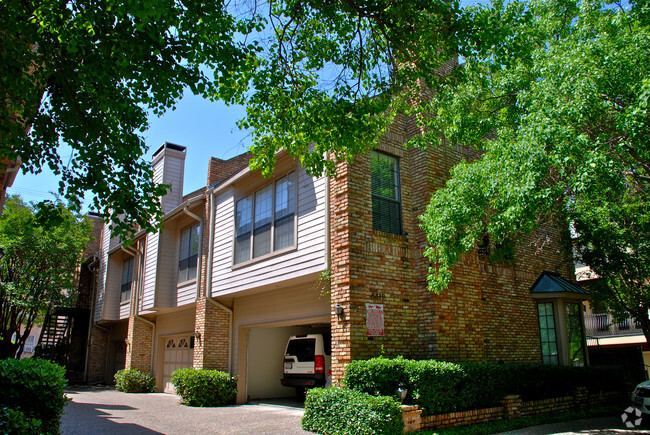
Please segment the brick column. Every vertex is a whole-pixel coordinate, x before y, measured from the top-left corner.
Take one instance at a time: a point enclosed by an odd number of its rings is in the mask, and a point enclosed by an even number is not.
[[[88,383],[102,382],[106,382],[106,364],[109,335],[109,331],[95,326],[93,324],[90,334],[90,350],[88,356],[88,366],[87,379]]]
[[[585,409],[593,405],[588,401],[588,396],[589,396],[587,388],[583,386],[578,386],[574,394],[574,404],[577,409]]]
[[[198,333],[195,339],[194,356],[193,365],[196,368],[207,369],[214,369],[224,371],[228,370],[229,335],[230,321],[230,313],[210,302],[204,297],[198,300],[196,304],[195,331]]]
[[[126,359],[125,367],[138,369],[145,372],[151,372],[151,362],[153,347],[152,338],[153,326],[147,322],[135,316],[130,316],[128,325]]]
[[[520,417],[522,401],[520,395],[509,395],[503,398],[502,403],[504,410],[504,417],[508,419],[514,419]]]

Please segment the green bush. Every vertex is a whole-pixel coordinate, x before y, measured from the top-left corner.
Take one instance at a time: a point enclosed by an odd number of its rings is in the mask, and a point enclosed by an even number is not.
[[[458,364],[429,360],[418,361],[402,359],[377,358],[364,361],[353,361],[347,366],[343,381],[347,387],[374,395],[389,395],[394,397],[400,383],[408,389],[408,394],[404,402],[419,405],[425,415],[499,406],[501,399],[508,394],[518,394],[524,401],[536,400],[573,394],[577,387],[582,386],[593,392],[606,391],[615,391],[621,388],[623,379],[621,370],[614,367],[571,367],[535,364],[508,364],[464,363]]]
[[[376,396],[342,387],[334,387],[326,389],[315,388],[309,391],[305,403],[305,411],[302,421],[302,426],[305,430],[321,434],[374,434],[378,433],[391,434],[402,434],[404,426],[401,416],[401,408],[399,402],[392,397]]]
[[[34,432],[53,434],[60,434],[60,423],[64,407],[68,400],[63,393],[66,385],[65,374],[65,369],[58,365],[45,360],[33,358],[19,360],[9,359],[0,361],[0,410],[0,433],[22,432]],[[21,427],[26,429],[22,431]]]
[[[29,418],[21,411],[6,407],[2,407],[0,410],[0,433],[7,434],[17,434],[21,433],[25,434],[30,433],[40,433],[42,424],[41,420],[36,418]]]
[[[114,376],[117,390],[128,393],[150,393],[156,391],[156,385],[155,378],[149,373],[141,371],[137,369],[124,369],[118,371]]]
[[[237,377],[221,371],[189,368],[176,370],[172,373],[171,382],[175,388],[176,394],[181,397],[181,403],[190,406],[205,407],[222,406],[234,403],[237,391]]]

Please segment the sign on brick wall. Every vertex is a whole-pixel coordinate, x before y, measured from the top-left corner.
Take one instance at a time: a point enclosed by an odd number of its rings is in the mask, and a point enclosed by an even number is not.
[[[366,316],[367,336],[384,336],[384,311],[383,304],[372,304],[366,303]]]

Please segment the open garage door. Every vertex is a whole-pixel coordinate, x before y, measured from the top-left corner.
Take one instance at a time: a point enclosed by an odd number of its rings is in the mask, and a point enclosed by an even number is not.
[[[249,400],[274,398],[295,397],[296,393],[295,389],[281,385],[280,381],[283,376],[284,353],[288,338],[294,335],[321,333],[330,333],[330,325],[315,325],[272,327],[250,329],[248,333],[247,350],[247,392]]]

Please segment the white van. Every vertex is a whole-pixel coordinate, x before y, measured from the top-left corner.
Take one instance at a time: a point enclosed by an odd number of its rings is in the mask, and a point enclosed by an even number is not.
[[[288,340],[284,356],[282,385],[295,388],[299,396],[304,396],[306,389],[317,387],[329,387],[331,383],[331,334],[308,334],[292,336]]]

